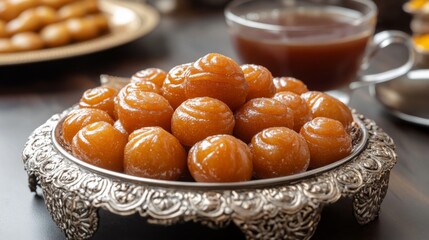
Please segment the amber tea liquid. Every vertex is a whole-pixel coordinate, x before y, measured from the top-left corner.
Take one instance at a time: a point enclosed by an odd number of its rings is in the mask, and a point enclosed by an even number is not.
[[[355,11],[336,7],[329,7],[324,10],[301,9],[297,11],[286,11],[279,13],[260,12],[257,20],[260,22],[269,23],[294,28],[295,30],[280,33],[273,31],[243,29],[232,33],[233,42],[243,62],[262,65],[268,68],[276,77],[283,76],[292,76],[305,82],[309,89],[322,91],[338,88],[353,80],[360,68],[367,44],[373,30],[365,26],[355,26],[361,14]]]

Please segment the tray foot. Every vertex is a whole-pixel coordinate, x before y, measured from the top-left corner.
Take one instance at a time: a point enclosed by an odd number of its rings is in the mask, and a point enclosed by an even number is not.
[[[60,188],[48,185],[43,188],[43,193],[47,207],[55,223],[64,233],[67,239],[88,239],[94,234],[98,227],[99,218],[98,215],[98,208],[91,207],[87,201],[82,200],[75,194],[70,191],[65,191]]]
[[[381,204],[387,192],[388,185],[389,181],[390,172],[386,172],[377,180],[371,183],[366,184],[365,186],[354,195],[353,202],[353,206],[354,214],[356,219],[359,224],[366,224],[372,221],[378,217],[380,210]]]

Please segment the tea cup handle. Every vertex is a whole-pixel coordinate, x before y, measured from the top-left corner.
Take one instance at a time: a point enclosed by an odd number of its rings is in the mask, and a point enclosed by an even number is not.
[[[350,89],[354,89],[374,84],[379,83],[385,82],[396,78],[401,76],[405,74],[413,67],[415,56],[411,40],[409,35],[400,31],[390,30],[380,32],[374,35],[372,45],[362,66],[364,69],[368,67],[370,61],[379,51],[388,46],[392,44],[401,44],[405,46],[408,50],[408,59],[402,66],[382,72],[373,74],[363,75],[360,76],[358,81],[352,82],[349,86]]]

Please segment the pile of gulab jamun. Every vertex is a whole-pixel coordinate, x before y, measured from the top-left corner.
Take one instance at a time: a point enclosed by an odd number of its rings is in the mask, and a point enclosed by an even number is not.
[[[87,90],[83,95],[77,107],[66,116],[62,123],[62,135],[63,141],[74,156],[81,160],[99,167],[140,177],[167,180],[177,180],[191,177],[198,182],[234,182],[286,176],[301,173],[307,170],[321,167],[339,160],[349,155],[352,150],[352,139],[351,135],[353,119],[350,109],[340,101],[322,92],[309,91],[302,81],[289,77],[274,78],[266,67],[251,64],[239,65],[232,59],[217,53],[210,53],[191,63],[183,64],[173,67],[168,73],[158,68],[148,68],[140,71],[133,75],[129,83],[121,89],[102,86]]]

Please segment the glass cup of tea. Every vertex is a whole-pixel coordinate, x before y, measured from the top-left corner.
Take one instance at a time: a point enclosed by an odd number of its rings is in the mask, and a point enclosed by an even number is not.
[[[366,0],[236,0],[229,3],[225,10],[225,15],[233,44],[242,62],[262,65],[268,68],[275,77],[286,76],[294,77],[303,81],[309,89],[314,90],[324,91],[347,87],[348,89],[362,86],[370,83],[387,81],[400,76],[409,71],[413,64],[413,52],[409,36],[401,31],[385,31],[374,35],[377,16],[377,7],[372,1]],[[404,44],[409,50],[409,57],[406,63],[400,67],[380,73],[369,75],[363,75],[361,70],[366,67],[369,60],[376,52],[393,43]]]

